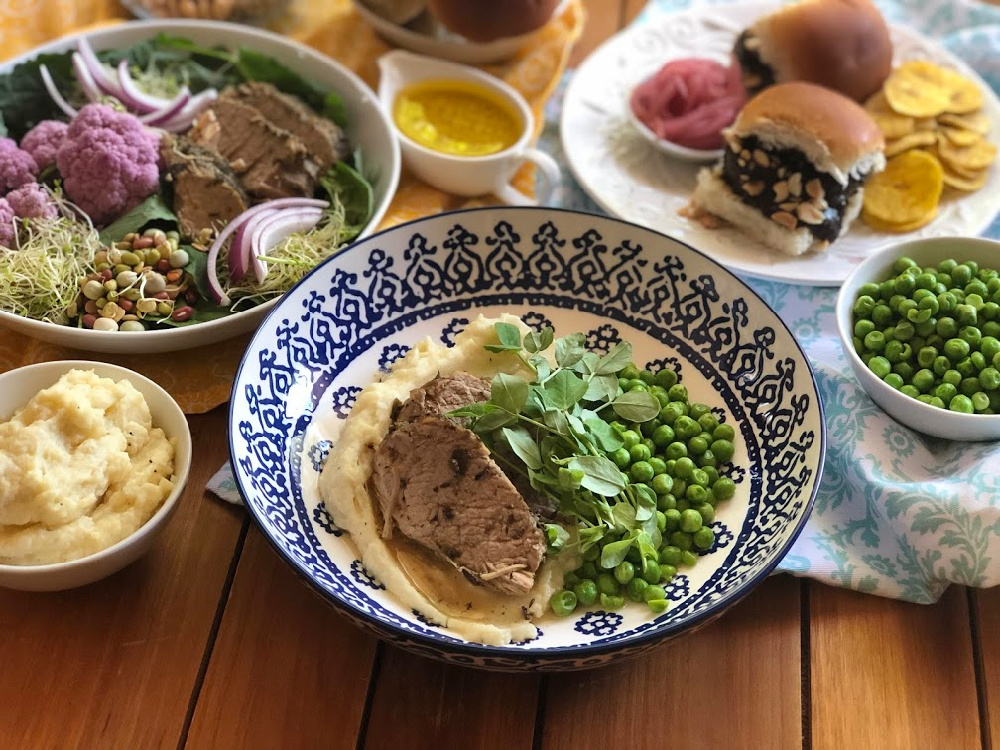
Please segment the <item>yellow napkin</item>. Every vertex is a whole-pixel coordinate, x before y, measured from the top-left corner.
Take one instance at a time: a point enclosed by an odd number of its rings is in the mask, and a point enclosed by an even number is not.
[[[64,359],[104,360],[133,369],[157,381],[176,398],[186,413],[202,413],[227,401],[238,364],[250,337],[246,335],[217,345],[161,355],[126,356],[89,353],[43,343],[0,327],[0,372],[36,362]],[[287,16],[275,23],[275,29],[308,44],[351,68],[374,88],[377,83],[376,58],[390,48],[354,10],[349,0],[294,1]],[[572,0],[561,15],[533,36],[531,42],[509,61],[485,68],[523,93],[533,109],[539,131],[544,120],[543,109],[564,71],[573,45],[583,29],[584,14],[580,0]],[[112,22],[125,16],[112,0],[0,0],[0,59],[10,57],[78,28]],[[445,211],[491,203],[491,198],[466,199],[450,195],[426,185],[405,172],[381,228]],[[534,194],[534,171],[527,165],[515,176],[514,185],[524,193]]]

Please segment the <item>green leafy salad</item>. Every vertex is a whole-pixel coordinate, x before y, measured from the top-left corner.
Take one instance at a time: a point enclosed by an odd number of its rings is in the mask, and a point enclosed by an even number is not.
[[[196,324],[231,315],[280,296],[320,262],[357,238],[375,213],[374,172],[345,133],[349,115],[340,96],[269,56],[248,48],[205,47],[183,37],[160,34],[125,48],[94,52],[85,38],[65,53],[41,55],[0,75],[0,310],[53,323],[106,331],[143,331]]]
[[[669,602],[664,588],[682,567],[695,565],[699,554],[715,547],[713,524],[717,504],[734,496],[735,483],[720,471],[731,464],[736,430],[719,420],[707,404],[689,402],[687,389],[672,369],[639,369],[632,361],[632,345],[621,341],[603,356],[586,349],[584,334],[576,333],[555,340],[552,328],[524,335],[512,324],[496,323],[498,343],[485,346],[490,351],[515,353],[534,375],[529,378],[499,372],[492,380],[490,400],[449,412],[449,417],[465,417],[505,472],[528,480],[532,489],[548,498],[557,510],[558,523],[546,523],[547,554],[555,555],[571,547],[578,548],[584,563],[565,577],[565,588],[551,597],[550,608],[559,616],[599,602],[604,609],[619,609],[626,599],[647,603],[654,613],[665,612]],[[553,352],[554,366],[545,352]]]

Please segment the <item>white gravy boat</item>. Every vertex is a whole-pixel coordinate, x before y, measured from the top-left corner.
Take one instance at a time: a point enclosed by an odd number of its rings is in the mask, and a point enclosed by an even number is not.
[[[377,61],[380,72],[378,95],[382,107],[392,122],[399,141],[404,161],[414,174],[428,184],[451,194],[468,197],[492,194],[508,205],[535,205],[547,203],[560,180],[560,168],[553,159],[530,145],[534,129],[534,115],[522,95],[501,80],[473,67],[397,50],[381,56]],[[399,92],[407,86],[424,80],[456,80],[476,83],[492,91],[509,103],[520,116],[521,135],[513,145],[502,151],[484,156],[456,156],[433,150],[415,142],[395,127],[393,108]],[[510,181],[525,160],[534,163],[542,179],[542,189],[536,200],[511,187]]]

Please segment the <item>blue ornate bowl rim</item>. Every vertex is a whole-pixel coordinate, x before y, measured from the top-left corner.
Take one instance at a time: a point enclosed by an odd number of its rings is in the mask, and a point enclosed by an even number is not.
[[[649,233],[678,244],[703,259],[719,273],[729,277],[771,312],[794,344],[807,368],[816,396],[816,406],[819,410],[819,458],[811,492],[794,529],[778,552],[756,575],[746,580],[728,596],[683,621],[658,623],[646,631],[613,643],[593,645],[573,645],[545,648],[492,646],[440,638],[402,629],[360,610],[354,609],[319,585],[270,535],[267,520],[259,515],[251,503],[243,502],[252,519],[272,548],[323,601],[351,619],[361,620],[376,632],[391,632],[397,637],[437,650],[478,658],[491,657],[528,661],[545,656],[571,656],[581,659],[648,644],[685,631],[692,631],[701,624],[706,623],[746,597],[770,575],[797,540],[812,512],[822,479],[827,449],[827,431],[824,407],[813,367],[800,343],[786,323],[763,298],[741,278],[704,253],[678,239],[636,223],[608,216],[561,208],[537,206],[488,206],[449,211],[408,221],[382,230],[357,241],[319,264],[282,296],[254,333],[242,357],[233,382],[228,417],[229,454],[235,482],[242,498],[244,491],[234,450],[233,432],[235,404],[240,396],[238,386],[250,354],[270,319],[282,315],[285,303],[299,287],[310,282],[312,276],[326,265],[343,259],[346,255],[387,235],[452,216],[508,212],[558,214],[593,218]]]

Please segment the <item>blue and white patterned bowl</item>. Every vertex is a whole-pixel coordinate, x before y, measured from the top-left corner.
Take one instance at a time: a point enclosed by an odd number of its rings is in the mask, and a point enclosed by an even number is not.
[[[826,449],[822,408],[810,366],[789,330],[756,294],[724,268],[676,240],[621,221],[574,212],[534,208],[490,208],[440,215],[397,227],[363,240],[321,265],[283,298],[252,339],[234,384],[230,416],[230,448],[235,477],[251,515],[280,554],[322,597],[362,626],[411,651],[466,665],[509,670],[549,670],[583,668],[642,651],[716,617],[765,579],[791,545],[809,516]],[[532,326],[554,325],[557,335],[583,330],[592,348],[608,348],[621,337],[633,343],[637,362],[665,361],[677,368],[693,399],[720,405],[716,412],[737,429],[737,452],[728,471],[738,483],[737,495],[717,509],[717,545],[666,587],[672,607],[656,617],[644,606],[630,604],[615,613],[593,610],[538,623],[542,632],[535,640],[499,648],[470,643],[401,606],[363,567],[347,535],[334,526],[316,491],[318,475],[358,392],[428,334],[446,343],[475,316],[514,312]]]

